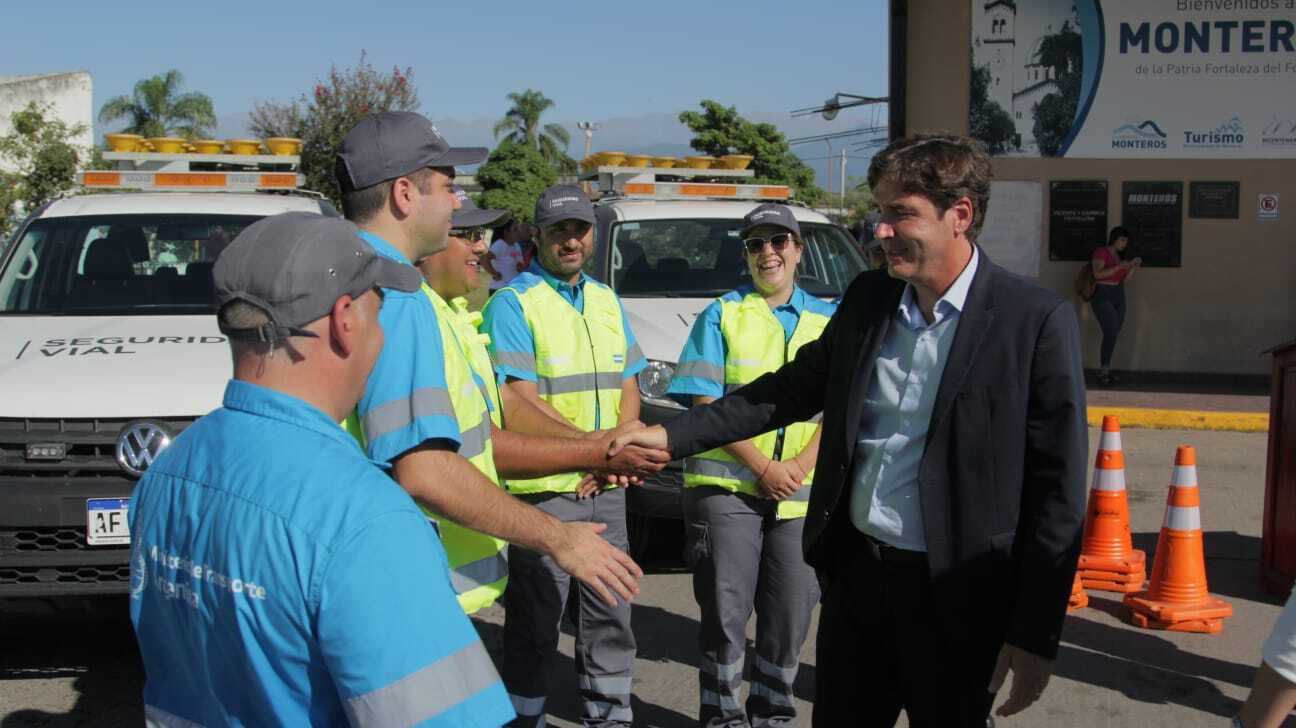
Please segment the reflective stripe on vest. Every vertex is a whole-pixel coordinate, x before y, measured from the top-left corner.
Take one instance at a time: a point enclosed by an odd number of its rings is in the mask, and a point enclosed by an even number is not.
[[[584,286],[584,313],[579,312],[545,281],[521,292],[511,287],[504,287],[516,295],[534,340],[538,395],[574,426],[584,431],[616,426],[619,414],[624,367],[629,355],[619,301],[610,289],[589,279]],[[506,487],[514,493],[574,492],[581,479],[581,473],[562,473],[534,479],[510,479]]]
[[[499,399],[489,355],[472,319],[473,315],[460,305],[453,308],[425,284],[422,289],[434,307],[443,345],[447,389],[460,434],[460,454],[495,484],[501,484],[493,459],[492,424],[499,426]],[[436,522],[451,571],[451,580],[462,608],[470,614],[494,603],[502,594],[507,584],[507,542],[464,527],[424,509],[428,516]],[[364,447],[365,431],[354,414],[343,425]]]
[[[723,374],[726,393],[751,382],[763,374],[774,371],[793,358],[801,347],[820,337],[830,317],[803,309],[790,339],[762,296],[754,290],[739,301],[721,300],[720,328],[728,352]],[[686,458],[684,465],[684,482],[686,487],[712,486],[756,496],[758,476],[720,447]],[[815,421],[794,423],[784,429],[780,460],[787,460],[799,454],[811,440],[818,426]],[[806,474],[803,486],[792,498],[779,502],[777,518],[794,518],[806,516],[813,470]],[[779,433],[772,430],[752,438],[751,443],[766,457],[774,457]]]

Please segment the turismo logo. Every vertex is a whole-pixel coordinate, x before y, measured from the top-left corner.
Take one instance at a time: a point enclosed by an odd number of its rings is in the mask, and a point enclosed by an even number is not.
[[[1296,120],[1288,119],[1279,119],[1275,117],[1262,129],[1260,140],[1262,146],[1296,146]]]
[[[1229,148],[1241,148],[1245,142],[1245,134],[1243,125],[1239,117],[1235,116],[1212,129],[1206,130],[1187,130],[1183,131],[1185,148],[1206,149]]]
[[[1146,149],[1167,149],[1167,134],[1151,119],[1137,123],[1127,123],[1114,129],[1112,135],[1112,148],[1133,150]]]

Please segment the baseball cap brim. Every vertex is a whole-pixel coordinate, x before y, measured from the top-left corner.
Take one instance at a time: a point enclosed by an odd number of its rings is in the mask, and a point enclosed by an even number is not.
[[[745,237],[757,228],[768,225],[781,228],[799,235],[801,231],[780,221],[774,220],[763,220],[753,224],[745,226],[740,230],[740,236]]]
[[[489,150],[483,147],[459,147],[447,149],[446,153],[428,163],[428,167],[454,167],[479,164],[485,161],[489,155]]]
[[[358,279],[368,281],[370,287],[377,287],[406,292],[413,292],[419,290],[423,282],[423,278],[418,269],[410,265],[391,260],[380,255],[374,255],[365,267]]]
[[[456,211],[452,216],[451,227],[458,229],[481,227],[493,227],[512,215],[509,210],[482,209]]]

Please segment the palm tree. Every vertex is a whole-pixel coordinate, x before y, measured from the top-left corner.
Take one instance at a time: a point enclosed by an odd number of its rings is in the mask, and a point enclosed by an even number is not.
[[[504,135],[508,140],[536,148],[549,163],[561,166],[570,161],[565,152],[570,141],[570,133],[559,124],[540,124],[540,116],[555,103],[538,91],[528,89],[523,92],[507,94],[507,98],[513,105],[502,119],[494,125],[493,132],[497,139]]]
[[[108,100],[99,111],[99,122],[108,124],[125,117],[131,123],[122,131],[150,137],[177,135],[190,139],[209,136],[216,122],[212,100],[206,95],[198,92],[178,93],[183,81],[183,75],[173,68],[164,74],[141,80],[136,83],[131,95],[118,96]]]

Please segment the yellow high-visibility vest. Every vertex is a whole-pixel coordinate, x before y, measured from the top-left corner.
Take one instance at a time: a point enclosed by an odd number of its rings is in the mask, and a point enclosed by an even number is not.
[[[501,484],[493,458],[492,425],[500,425],[500,402],[488,352],[471,314],[466,309],[466,302],[453,308],[425,283],[422,289],[434,307],[443,343],[446,384],[460,433],[460,454],[497,486]],[[428,516],[436,522],[449,563],[452,583],[461,607],[470,614],[494,603],[505,591],[508,574],[506,542],[462,526],[424,508]],[[343,425],[364,447],[366,442],[359,418],[354,412]]]
[[[801,312],[791,338],[787,338],[783,327],[759,292],[753,291],[738,301],[718,299],[721,306],[720,327],[727,351],[724,372],[726,393],[751,382],[763,374],[774,371],[793,358],[802,346],[819,338],[828,322],[829,316],[806,309]],[[757,475],[722,448],[716,448],[684,459],[684,487],[712,486],[735,492],[757,495]],[[766,457],[784,460],[799,454],[811,440],[818,424],[806,421],[792,424],[782,430],[763,433],[752,439],[753,444]],[[803,487],[792,497],[779,503],[776,515],[780,519],[804,517],[807,513],[813,469],[806,476]]]
[[[500,288],[516,295],[533,338],[538,395],[574,426],[584,431],[616,426],[619,418],[623,376],[628,350],[621,309],[615,294],[610,288],[588,279],[584,286],[584,312],[579,312],[546,282],[541,282],[523,291],[510,287]],[[513,493],[574,492],[582,478],[580,473],[572,472],[531,479],[509,479],[507,489]]]

